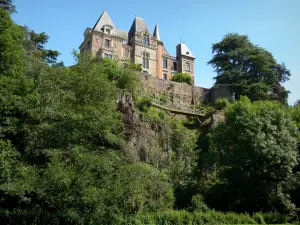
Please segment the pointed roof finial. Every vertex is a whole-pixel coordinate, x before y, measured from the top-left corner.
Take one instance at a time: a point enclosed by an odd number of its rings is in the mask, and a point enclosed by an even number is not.
[[[158,24],[156,24],[155,27],[153,34],[154,38],[155,36],[157,40],[160,40],[160,35],[159,31]]]

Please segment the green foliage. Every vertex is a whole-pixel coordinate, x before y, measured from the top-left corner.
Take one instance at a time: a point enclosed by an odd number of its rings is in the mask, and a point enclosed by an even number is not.
[[[191,206],[192,207],[190,207],[192,211],[205,212],[209,211],[209,209],[205,202],[204,203],[204,199],[202,195],[198,194],[192,197]]]
[[[226,119],[213,130],[200,131],[189,129],[179,120],[174,120],[169,113],[154,107],[150,98],[142,97],[138,73],[140,67],[129,62],[94,57],[90,54],[79,55],[75,53],[76,65],[68,68],[56,61],[57,51],[44,49],[49,36],[44,33],[38,33],[14,24],[5,10],[13,11],[12,1],[0,1],[0,200],[0,224],[227,224],[284,223],[297,218],[295,207],[299,207],[300,171],[297,161],[299,154],[299,137],[300,111],[299,105],[288,109],[275,102],[251,102],[247,97],[231,104],[226,100],[217,100],[216,109],[225,109]],[[283,77],[264,76],[267,82],[255,78],[254,82],[245,84],[240,92],[252,96],[252,100],[256,100],[268,98],[279,96],[274,84],[279,80],[284,81],[289,72],[277,67],[271,71]],[[123,91],[132,93],[139,110],[130,109],[141,116],[131,118],[133,126],[127,126],[124,116],[118,109],[116,100]],[[281,213],[259,213],[252,215],[210,211],[208,205],[214,209],[255,212],[260,209],[264,212],[276,210]],[[203,105],[199,107],[211,115],[217,110],[212,106]],[[136,148],[131,157],[128,153],[130,147]],[[166,102],[168,96],[164,94],[159,99]],[[171,210],[174,209],[187,209],[192,212]],[[271,69],[262,67],[262,71],[266,73]],[[255,59],[259,66],[262,59]],[[267,54],[269,60],[272,64],[272,57]],[[269,87],[275,88],[271,94]],[[135,134],[128,138],[130,132]]]
[[[284,180],[290,176],[297,163],[297,142],[299,137],[299,133],[295,125],[284,107],[275,102],[259,102],[251,103],[249,99],[245,97],[228,107],[225,113],[225,121],[217,126],[213,131],[211,136],[215,147],[215,152],[220,169],[220,178],[223,182],[213,188],[211,194],[218,190],[223,189],[220,193],[221,194],[219,207],[222,206],[221,201],[226,201],[228,204],[228,209],[246,211],[251,212],[259,210],[274,210],[290,212],[294,210],[294,206],[291,202],[288,195],[282,187]]]
[[[162,93],[159,97],[160,102],[165,103],[167,103],[169,99],[169,96],[167,92],[163,92],[165,93]]]
[[[147,112],[150,107],[151,107],[152,103],[152,99],[150,97],[144,96],[138,96],[136,100],[137,106],[142,112]]]
[[[24,34],[21,28],[12,22],[10,18],[8,13],[1,8],[0,9],[0,74],[5,75],[14,75],[22,73],[22,69],[24,68],[25,62],[23,58],[23,53],[21,44],[24,37]]]
[[[257,223],[258,224],[266,224],[264,218],[263,214],[261,213],[255,213],[252,217]]]
[[[114,224],[130,224],[134,225],[151,224],[160,224],[165,225],[172,224],[176,225],[189,224],[201,225],[202,224],[256,224],[255,220],[251,218],[248,214],[223,213],[213,211],[203,212],[196,212],[190,213],[186,211],[182,210],[183,211],[167,211],[149,214],[145,214],[139,215],[135,217],[130,218],[122,219]]]
[[[173,75],[171,79],[171,80],[176,82],[190,84],[191,86],[192,82],[192,78],[189,74],[183,73],[177,73]]]
[[[88,60],[85,56],[79,56],[76,69],[69,69],[49,67],[45,64],[36,63],[34,71],[39,74],[35,81],[36,85],[35,89],[39,95],[39,100],[35,108],[29,111],[29,118],[35,121],[34,125],[28,124],[29,133],[28,136],[29,142],[27,148],[28,151],[37,151],[44,148],[62,148],[79,144],[88,146],[99,149],[106,147],[115,148],[120,148],[124,126],[123,126],[121,114],[116,110],[117,108],[115,101],[117,94],[117,89],[115,83],[111,82],[103,70],[104,65],[96,62],[89,61],[89,66],[85,66]]]
[[[215,78],[217,84],[226,84],[230,85],[232,91],[235,95],[235,99],[239,99],[243,94],[247,96],[253,101],[260,100],[276,99],[286,103],[288,93],[281,84],[289,79],[290,72],[284,64],[278,64],[270,52],[251,43],[246,35],[227,34],[221,42],[213,44],[212,48],[214,55],[212,59],[207,63],[214,67],[217,74]]]
[[[23,47],[27,55],[30,56],[36,57],[44,60],[48,63],[51,64],[55,64],[60,53],[58,51],[49,49],[45,49],[45,45],[48,41],[49,37],[45,32],[39,33],[35,33],[32,29],[31,31],[28,27],[24,26],[25,27],[21,27],[25,33],[25,37],[26,37],[23,42]]]
[[[229,103],[228,99],[217,99],[216,103],[215,104],[215,108],[218,110],[222,110],[226,108],[228,106],[229,106],[230,103]]]
[[[269,213],[264,213],[262,214],[265,222],[267,224],[287,224],[289,221],[289,216],[285,214],[277,213],[279,212],[271,212]]]
[[[11,13],[16,12],[16,8],[14,4],[13,5],[12,0],[0,0],[0,9],[2,9],[8,12],[9,13]]]
[[[215,111],[216,113],[216,108],[213,106],[209,104],[206,104],[202,103],[198,105],[197,104],[196,108],[204,111],[205,114],[212,115]]]
[[[138,164],[132,164],[126,165],[120,168],[116,173],[115,181],[112,182],[111,191],[111,205],[117,209],[122,215],[133,215],[139,213],[158,211],[166,210],[172,208],[174,201],[174,196],[172,188],[170,184],[167,176],[162,171],[153,168],[148,164],[136,163]]]
[[[150,122],[155,126],[155,125],[159,127],[160,126],[164,124],[162,123],[165,123],[167,119],[167,114],[163,111],[152,106],[148,108],[146,107],[150,104],[146,102],[144,104],[146,110],[145,113],[143,113],[140,115]]]

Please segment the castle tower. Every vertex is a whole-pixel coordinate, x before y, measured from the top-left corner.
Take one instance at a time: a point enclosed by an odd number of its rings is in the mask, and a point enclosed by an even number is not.
[[[192,75],[193,85],[194,83],[194,62],[195,58],[192,53],[189,49],[185,43],[181,43],[176,46],[176,56],[178,63],[178,70],[179,72],[189,74],[191,77]]]
[[[163,79],[162,70],[162,66],[163,61],[162,57],[163,53],[163,43],[160,39],[160,35],[158,26],[156,23],[155,28],[153,33],[153,37],[156,38],[157,43],[156,56],[157,61],[156,68],[156,74],[157,78],[162,79]]]
[[[149,30],[146,24],[143,19],[139,17],[135,17],[129,32],[128,35],[129,44],[133,47],[134,61],[134,63],[139,64],[141,64],[143,71],[148,73],[152,75],[152,76],[156,76],[156,49],[157,43],[156,38],[153,37],[149,31]]]
[[[112,58],[130,58],[131,54],[131,47],[126,45],[128,38],[128,33],[121,30],[117,29],[106,11],[104,11],[96,22],[93,28],[87,28],[84,33],[84,40],[79,48],[81,53],[86,52],[91,52],[93,56]]]

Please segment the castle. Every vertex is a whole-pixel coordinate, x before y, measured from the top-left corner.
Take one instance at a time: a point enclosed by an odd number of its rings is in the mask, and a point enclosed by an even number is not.
[[[104,11],[96,23],[93,28],[86,28],[84,35],[84,40],[80,47],[80,52],[90,52],[95,56],[111,58],[131,59],[136,64],[140,64],[145,72],[160,79],[166,80],[170,80],[173,74],[180,72],[188,74],[191,76],[194,84],[194,62],[195,58],[185,43],[181,43],[176,46],[176,57],[170,55],[165,48],[159,32],[158,25],[156,25],[152,36],[144,20],[139,17],[135,17],[129,32],[123,31],[116,28],[106,11]]]

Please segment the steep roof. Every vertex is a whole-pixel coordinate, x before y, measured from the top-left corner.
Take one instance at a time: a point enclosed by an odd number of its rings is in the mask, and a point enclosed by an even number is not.
[[[153,36],[157,38],[157,40],[160,40],[160,35],[159,31],[158,24],[156,24],[155,27],[153,34]]]
[[[97,31],[101,31],[101,28],[105,25],[109,25],[113,27],[114,29],[115,27],[107,12],[106,11],[105,9],[97,21],[93,28],[93,30]]]
[[[184,43],[180,43],[179,45],[180,47],[180,51],[181,55],[187,56],[193,58],[195,58],[192,53],[189,49],[187,45]]]
[[[125,40],[128,40],[128,32],[117,29],[114,29],[113,32],[114,35],[121,38]]]
[[[135,33],[136,32],[140,32],[145,31],[145,30],[149,32],[149,30],[143,18],[137,17],[135,17],[135,18],[130,29],[129,34],[129,41],[131,38]]]
[[[128,32],[123,31],[115,28],[115,26],[112,21],[105,9],[97,21],[93,28],[94,31],[98,31],[101,32],[102,27],[105,25],[109,25],[113,28],[112,31],[112,35],[119,37],[123,39],[128,40]]]

